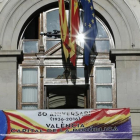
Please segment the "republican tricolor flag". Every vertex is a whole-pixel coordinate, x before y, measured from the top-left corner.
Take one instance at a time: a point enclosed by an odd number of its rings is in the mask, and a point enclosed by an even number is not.
[[[119,139],[132,139],[132,132],[130,114],[130,109],[128,108],[124,108],[120,109],[96,109],[94,110],[90,109],[56,110],[14,110],[10,111],[6,110],[0,110],[0,140],[36,140],[63,139]]]

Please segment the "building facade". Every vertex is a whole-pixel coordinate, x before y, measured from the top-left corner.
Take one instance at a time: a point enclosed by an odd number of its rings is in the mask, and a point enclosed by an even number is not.
[[[90,68],[85,67],[83,60],[83,41],[77,41],[77,55],[76,68],[71,65],[72,64],[65,65],[65,61],[63,58],[63,53],[61,47],[61,41],[59,37],[55,37],[50,34],[60,32],[58,5],[58,0],[1,0],[0,3],[0,110],[33,109],[46,109],[95,108],[130,108],[133,134],[133,140],[140,140],[140,95],[139,91],[140,77],[140,45],[139,41],[140,37],[140,0],[93,0],[97,22],[98,32],[94,49],[90,57]],[[82,20],[83,12],[81,9],[80,14],[80,30],[82,33]],[[66,9],[67,17],[69,17],[68,4],[66,0]],[[48,33],[51,36],[45,36],[44,33]],[[88,80],[88,71],[90,72]]]

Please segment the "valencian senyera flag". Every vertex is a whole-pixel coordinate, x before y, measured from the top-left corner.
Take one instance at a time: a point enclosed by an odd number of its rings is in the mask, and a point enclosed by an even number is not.
[[[74,67],[76,64],[76,42],[77,36],[79,32],[79,9],[78,0],[70,0],[70,8],[71,6],[70,11],[70,49],[71,47],[70,56],[70,60],[72,63]]]
[[[97,33],[97,26],[95,17],[95,13],[93,5],[93,1],[91,0],[80,0],[84,11],[84,17],[83,22],[84,26],[83,24],[84,30],[83,28],[84,32],[85,39],[84,50],[84,55],[85,65],[87,65],[88,66],[90,62],[89,61],[90,57],[90,53],[93,46],[95,42],[95,40]]]
[[[74,67],[75,66],[76,58],[76,38],[79,32],[79,9],[78,0],[70,0],[70,21],[70,41],[69,38],[69,29],[67,23],[64,0],[58,0],[59,4],[59,14],[60,20],[61,36],[63,48],[66,60],[69,56],[72,63]],[[84,26],[83,30],[85,43],[84,48],[84,60],[86,65],[89,65],[89,61],[90,55],[91,50],[95,42],[95,40],[97,33],[97,27],[95,15],[93,4],[92,0],[80,0],[82,6],[84,11],[83,28]]]
[[[61,37],[63,48],[63,49],[65,56],[66,62],[67,60],[67,58],[70,57],[70,60],[74,67],[76,64],[76,41],[77,35],[79,31],[79,11],[78,0],[70,0],[69,5],[70,3],[70,40],[69,37],[69,29],[67,23],[67,19],[66,15],[65,8],[64,0],[58,0],[59,4],[59,15],[60,23],[61,33]]]
[[[0,140],[18,140],[22,139],[27,140],[44,140],[55,139],[59,140],[72,139],[112,139],[132,139],[132,131],[131,126],[130,109],[128,108],[124,108],[120,109],[94,109],[96,110],[90,109],[67,109],[39,110],[15,110],[11,111],[5,110],[0,110]]]
[[[69,54],[71,50],[69,46],[69,31],[68,27],[66,14],[65,9],[65,5],[64,0],[58,0],[59,8],[59,17],[60,23],[61,37],[62,42],[63,50],[65,56],[66,62],[67,60],[67,59],[69,56]]]

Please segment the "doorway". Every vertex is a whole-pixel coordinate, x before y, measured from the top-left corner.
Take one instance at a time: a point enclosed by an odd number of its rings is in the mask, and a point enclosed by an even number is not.
[[[88,108],[89,97],[88,94],[89,85],[47,85],[45,86],[46,100],[46,108],[49,109],[67,109]]]

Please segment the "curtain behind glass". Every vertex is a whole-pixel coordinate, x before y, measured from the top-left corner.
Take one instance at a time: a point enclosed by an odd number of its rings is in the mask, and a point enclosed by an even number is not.
[[[33,110],[38,108],[37,105],[22,105],[22,109],[25,110]]]
[[[33,85],[38,83],[38,69],[36,68],[23,68],[22,77],[22,81],[23,85],[26,85],[24,86],[22,88],[22,102],[25,103],[37,103],[38,101],[38,86],[33,86],[31,85]],[[30,105],[27,107],[28,106],[23,107],[25,106],[21,107],[24,109],[29,108],[29,109],[33,109],[34,105],[33,107],[29,107]],[[31,86],[27,85],[24,84],[30,84]]]
[[[22,102],[37,102],[37,87],[23,87],[22,90]]]
[[[97,104],[97,108],[112,108],[112,104]]]
[[[100,83],[98,84],[103,83],[111,83],[112,82],[111,77],[112,79],[111,72],[111,68],[109,67],[97,67],[96,70],[96,83]]]
[[[97,102],[112,102],[112,86],[97,86]]]
[[[22,75],[23,79],[22,81],[24,85],[25,84],[37,84],[38,82],[37,83],[38,79],[37,76],[38,78],[38,72],[36,68],[32,69],[23,68],[23,77]]]

